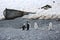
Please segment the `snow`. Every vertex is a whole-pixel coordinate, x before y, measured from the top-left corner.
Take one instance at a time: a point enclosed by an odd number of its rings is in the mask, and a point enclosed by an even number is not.
[[[23,24],[26,23],[26,22],[28,19],[17,18],[13,20],[0,20],[0,40],[60,40],[60,22],[54,20],[38,20],[38,19],[37,20],[29,20],[29,22],[31,24],[30,30],[27,31],[26,30],[23,31],[23,30],[20,29],[20,27],[22,27]],[[5,8],[9,8],[9,9],[23,10],[23,11],[28,11],[28,12],[35,12],[36,14],[29,14],[29,15],[26,15],[24,16],[25,17],[27,18],[28,17],[28,18],[36,18],[42,15],[42,17],[41,18],[44,18],[43,16],[47,16],[48,18],[51,18],[52,15],[58,15],[60,19],[60,0],[0,0],[0,19],[4,19],[5,18],[3,14],[3,12]],[[46,4],[51,5],[52,7],[51,9],[45,10],[44,9],[41,9],[41,7],[45,6]],[[50,31],[50,30],[48,30],[48,27],[49,27],[49,22],[52,22],[53,23],[53,28],[52,28],[54,30]],[[37,22],[38,25],[38,29],[37,30],[34,28],[34,22]],[[52,2],[55,1],[55,3]],[[26,17],[26,16],[28,16]],[[47,18],[46,18],[47,19]]]
[[[0,40],[59,40],[60,35],[59,32],[60,34],[59,30],[58,32],[54,31],[43,31],[38,29],[38,30],[33,29],[28,31],[23,31],[19,29],[9,29],[11,28],[3,29],[5,28],[1,29],[0,30],[2,30],[0,33]],[[7,30],[8,30],[8,31],[7,32]]]
[[[4,18],[3,13],[4,9],[6,8],[13,9],[26,11],[31,12],[35,12],[36,14],[37,15],[40,16],[40,14],[47,15],[51,15],[49,16],[56,14],[56,15],[60,15],[60,0],[0,0],[0,16],[1,18],[0,19]],[[44,6],[46,5],[47,5],[47,4],[52,6],[52,8],[47,10],[44,10],[40,8]],[[33,15],[31,18],[36,15],[33,14],[30,14]],[[29,19],[30,17],[30,15],[28,15]],[[55,3],[52,2],[55,1]]]

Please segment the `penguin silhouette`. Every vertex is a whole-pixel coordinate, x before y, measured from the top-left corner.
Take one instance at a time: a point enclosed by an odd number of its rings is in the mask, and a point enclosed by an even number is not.
[[[27,29],[28,31],[30,26],[27,20]]]

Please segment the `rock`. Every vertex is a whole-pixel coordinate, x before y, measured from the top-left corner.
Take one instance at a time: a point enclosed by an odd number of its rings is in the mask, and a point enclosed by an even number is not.
[[[41,7],[41,9],[45,9],[46,10],[50,8],[52,8],[52,6],[48,5],[44,5],[46,6]]]
[[[16,10],[12,9],[8,9],[6,8],[3,13],[6,19],[13,19],[18,17],[22,17],[22,16],[30,14],[32,12],[27,12]]]

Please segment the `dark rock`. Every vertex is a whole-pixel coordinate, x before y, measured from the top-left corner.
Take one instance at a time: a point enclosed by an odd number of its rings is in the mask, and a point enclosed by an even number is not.
[[[19,11],[20,10],[8,9],[6,8],[3,13],[5,17],[5,19],[13,19],[19,17],[23,17],[21,16],[27,15],[32,12]]]
[[[49,6],[51,5],[46,5],[42,7],[41,8],[41,9],[45,9],[46,10],[53,7]]]

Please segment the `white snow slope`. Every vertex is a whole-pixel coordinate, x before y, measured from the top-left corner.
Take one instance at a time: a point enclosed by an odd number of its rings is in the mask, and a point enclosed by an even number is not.
[[[28,18],[35,18],[39,17],[39,19],[43,18],[42,19],[45,17],[40,17],[40,16],[44,15],[42,16],[48,16],[48,18],[46,17],[45,19],[51,18],[51,15],[55,14],[53,15],[57,16],[55,15],[60,15],[60,0],[0,0],[0,19],[4,18],[3,13],[3,12],[5,8],[14,9],[21,10],[29,12],[35,12],[37,14],[30,14],[25,16],[23,16],[27,18],[28,15]],[[47,10],[41,9],[41,7],[46,6],[44,5],[48,5],[47,4],[52,6],[53,7]],[[52,2],[55,1],[55,3]],[[54,17],[53,16],[53,18],[54,18]]]

